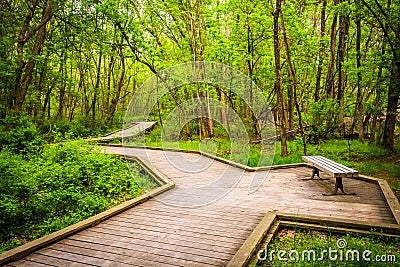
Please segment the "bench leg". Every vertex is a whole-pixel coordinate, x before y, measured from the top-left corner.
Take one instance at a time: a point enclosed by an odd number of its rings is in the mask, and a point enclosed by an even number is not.
[[[318,180],[329,180],[327,179],[322,179],[319,174],[319,169],[318,169],[314,167],[313,170],[311,178],[306,178],[301,180],[314,180],[315,175],[318,175],[316,176],[320,179]]]
[[[311,178],[311,179],[315,179],[314,178],[316,174],[319,179],[321,179],[321,178],[319,174],[319,170],[317,168],[313,168],[313,172]]]
[[[339,188],[340,190],[341,191],[343,195],[355,195],[355,193],[347,193],[344,191],[342,177],[337,177],[336,180],[334,192],[330,194],[323,194],[324,196],[328,196],[337,195],[337,192]]]

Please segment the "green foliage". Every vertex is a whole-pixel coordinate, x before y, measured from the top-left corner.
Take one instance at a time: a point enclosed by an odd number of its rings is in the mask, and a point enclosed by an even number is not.
[[[153,181],[149,181],[147,177],[142,177],[139,171],[135,171],[131,174],[122,158],[115,157],[97,152],[94,147],[86,145],[82,140],[45,146],[38,155],[31,155],[27,158],[14,154],[8,150],[3,150],[0,154],[0,227],[1,252],[29,240],[34,239],[60,229],[94,215],[111,207],[141,194],[142,190],[136,183],[136,179],[148,190],[158,185]]]
[[[31,122],[29,116],[21,116],[17,117],[8,117],[1,122],[0,127],[0,150],[7,149],[15,153],[23,153],[32,152],[37,150],[43,145],[44,141],[37,128],[35,124]],[[7,126],[11,130],[6,131]]]

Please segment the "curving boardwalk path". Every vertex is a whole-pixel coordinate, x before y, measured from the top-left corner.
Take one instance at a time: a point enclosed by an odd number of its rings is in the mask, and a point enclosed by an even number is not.
[[[102,137],[88,139],[91,141],[102,141],[111,140],[116,138],[129,137],[133,137],[145,131],[146,130],[150,129],[157,123],[154,121],[150,122],[138,122],[134,123],[130,126],[122,130],[102,136]]]
[[[11,263],[8,266],[160,266],[222,266],[226,265],[262,218],[267,211],[276,210],[289,213],[300,214],[383,223],[396,223],[378,185],[360,180],[345,179],[345,186],[348,191],[357,193],[357,195],[323,197],[322,193],[333,190],[334,180],[316,181],[304,181],[300,179],[310,177],[311,169],[305,167],[270,170],[266,180],[256,192],[249,194],[248,187],[254,175],[266,175],[268,172],[248,172],[197,154],[185,153],[183,159],[180,152],[166,152],[158,150],[147,150],[135,148],[106,147],[106,153],[133,155],[148,161],[163,175],[177,184],[175,188],[159,196],[111,218],[95,226],[77,233],[47,247],[39,250],[19,261]],[[233,189],[222,198],[203,206],[192,207],[208,201],[229,187]],[[228,178],[242,177],[237,184],[230,182]],[[214,182],[212,187],[202,187]],[[225,179],[218,179],[224,173]]]

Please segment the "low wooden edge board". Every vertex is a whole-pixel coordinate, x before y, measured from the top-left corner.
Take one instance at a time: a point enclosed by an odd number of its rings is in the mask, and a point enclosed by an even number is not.
[[[400,235],[398,234],[391,234],[373,231],[367,230],[362,230],[343,227],[339,227],[323,225],[312,223],[302,223],[290,221],[286,221],[282,220],[281,222],[280,220],[280,226],[285,227],[300,228],[304,229],[322,231],[326,231],[340,233],[354,232],[363,235],[374,235],[392,237],[399,237]]]
[[[273,211],[275,212],[268,212],[265,216],[249,236],[240,248],[229,262],[227,266],[243,266],[254,265],[258,262],[255,254],[261,243],[267,246],[281,227],[289,227],[306,229],[324,231],[336,232],[340,233],[353,232],[366,235],[370,234],[382,236],[395,237],[400,237],[400,225],[396,224],[373,224],[352,220],[344,220],[318,216],[296,215]]]
[[[295,168],[300,167],[304,167],[313,168],[310,164],[304,162],[300,163],[287,164],[267,166],[255,167],[250,167],[233,161],[216,156],[205,152],[194,150],[189,150],[169,148],[153,147],[128,145],[116,144],[98,143],[102,146],[119,147],[123,147],[143,149],[156,150],[161,150],[174,152],[191,153],[203,155],[207,157],[232,166],[247,171],[251,172],[260,171],[265,171],[278,169]]]
[[[271,211],[266,214],[260,222],[255,228],[250,235],[226,266],[229,267],[246,266],[251,259],[251,258],[262,241],[267,234],[270,228],[276,219],[276,213]]]
[[[172,181],[168,178],[164,176],[156,169],[151,167],[152,165],[150,162],[144,159],[141,159],[137,157],[133,156],[125,156],[126,159],[134,160],[135,161],[144,169],[161,185],[167,184],[174,185],[174,182]]]
[[[107,219],[128,209],[138,205],[162,193],[175,187],[175,184],[159,173],[148,166],[143,162],[132,156],[132,159],[136,160],[146,167],[146,169],[153,175],[157,176],[156,181],[162,181],[163,185],[160,186],[147,193],[118,205],[114,207],[89,218],[77,223],[55,232],[43,237],[20,246],[0,254],[0,265],[3,265],[9,262],[20,259],[37,250],[68,236],[87,228],[94,226]]]
[[[400,236],[400,224],[371,223],[353,220],[349,220],[337,219],[329,217],[318,216],[300,215],[296,215],[285,213],[277,212],[277,219],[282,222],[283,221],[291,222],[294,224],[298,223],[299,224],[303,223],[308,224],[317,224],[321,226],[330,227],[336,227],[347,228],[353,230],[369,231],[370,233],[385,234]],[[373,231],[370,230],[373,229]]]
[[[380,179],[378,182],[382,192],[383,192],[384,195],[387,203],[390,208],[395,219],[398,224],[400,224],[400,204],[397,198],[391,189],[389,185],[386,180]]]

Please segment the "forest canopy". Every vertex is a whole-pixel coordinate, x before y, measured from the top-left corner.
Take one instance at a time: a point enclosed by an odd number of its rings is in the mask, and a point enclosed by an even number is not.
[[[16,126],[19,117],[27,116],[44,131],[51,129],[52,125],[74,123],[90,131],[122,122],[124,113],[136,89],[150,76],[168,67],[191,61],[212,61],[225,64],[248,75],[262,91],[272,109],[282,146],[282,155],[286,153],[285,140],[294,139],[296,135],[308,142],[325,139],[354,136],[360,140],[381,143],[385,148],[393,149],[398,133],[398,106],[400,91],[400,5],[399,0],[320,0],[316,1],[184,0],[145,0],[141,1],[119,0],[75,0],[5,0],[0,2],[0,59],[0,116],[2,129],[6,132]],[[177,102],[190,98],[199,97],[214,98],[230,106],[242,117],[253,139],[257,141],[257,127],[246,104],[223,88],[208,86],[189,87],[175,91],[161,100],[153,119],[162,122],[173,98]],[[212,123],[200,121],[199,136],[212,136],[214,133]],[[191,135],[189,127],[186,134]]]

